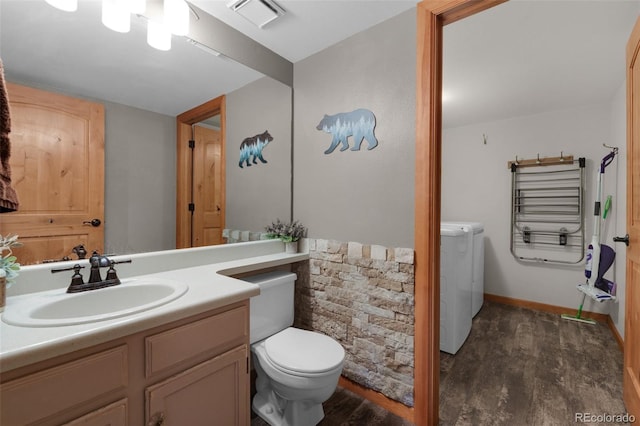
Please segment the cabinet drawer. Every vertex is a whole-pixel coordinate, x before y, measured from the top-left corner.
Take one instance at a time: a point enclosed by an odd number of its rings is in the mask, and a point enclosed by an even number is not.
[[[31,423],[80,405],[100,396],[126,387],[128,383],[128,355],[127,346],[123,345],[110,350],[91,355],[82,359],[64,364],[5,383],[0,386],[0,393],[2,401],[0,424],[13,425],[23,425]]]
[[[205,353],[211,356],[229,348],[233,343],[245,343],[249,333],[248,306],[242,306],[219,314],[196,321],[192,323],[150,336],[145,339],[146,351],[146,378],[173,366]]]

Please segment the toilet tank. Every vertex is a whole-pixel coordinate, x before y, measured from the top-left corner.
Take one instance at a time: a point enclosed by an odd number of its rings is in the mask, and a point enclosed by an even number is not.
[[[296,274],[283,271],[275,271],[242,278],[245,281],[257,284],[260,288],[260,294],[250,298],[250,343],[254,343],[270,336],[293,325],[294,317],[294,294]]]

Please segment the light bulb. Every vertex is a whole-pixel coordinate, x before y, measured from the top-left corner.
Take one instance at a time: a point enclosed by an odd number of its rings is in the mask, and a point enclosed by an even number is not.
[[[129,6],[129,11],[134,14],[142,15],[145,13],[146,9],[146,0],[130,0],[129,3],[128,8]]]
[[[149,19],[147,26],[147,43],[151,46],[159,50],[167,51],[171,49],[171,31],[163,24]]]
[[[121,0],[102,0],[102,23],[109,29],[119,32],[126,33],[130,31],[130,14],[127,1]]]
[[[77,0],[46,0],[46,2],[52,6],[64,11],[71,12],[75,12],[77,9],[78,4]]]
[[[189,14],[190,12],[188,4],[183,0],[164,0],[164,19],[165,23],[173,34],[180,36],[187,36],[189,29]]]

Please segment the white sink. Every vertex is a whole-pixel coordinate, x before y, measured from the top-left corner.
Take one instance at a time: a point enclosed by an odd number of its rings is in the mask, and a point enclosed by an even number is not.
[[[189,287],[184,283],[171,280],[156,278],[142,278],[140,279],[124,279],[120,285],[72,294],[66,293],[66,289],[58,289],[20,297],[15,303],[8,303],[2,315],[2,320],[8,324],[29,327],[44,327],[65,326],[102,321],[134,314],[166,304],[184,295]]]

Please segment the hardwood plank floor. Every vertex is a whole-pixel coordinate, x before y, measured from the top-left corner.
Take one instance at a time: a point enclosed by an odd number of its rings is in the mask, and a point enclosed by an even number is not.
[[[466,342],[455,356],[441,352],[440,378],[440,426],[510,426],[514,425],[557,426],[576,424],[576,414],[581,413],[618,415],[626,413],[622,399],[622,376],[623,356],[609,328],[604,324],[591,325],[564,320],[557,315],[501,304],[487,302],[473,321],[472,330]],[[320,426],[408,426],[413,424],[344,389],[339,388],[324,405],[325,417]],[[251,426],[268,426],[261,418],[254,418]],[[586,424],[626,424],[602,421]]]

